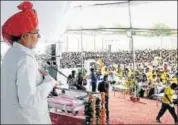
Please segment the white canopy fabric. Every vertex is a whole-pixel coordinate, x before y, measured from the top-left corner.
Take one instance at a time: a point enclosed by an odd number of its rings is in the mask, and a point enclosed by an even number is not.
[[[37,46],[38,51],[44,51],[45,46],[52,43],[61,41],[66,42],[65,34],[63,38],[62,36],[67,28],[75,28],[73,29],[80,28],[95,28],[99,25],[107,27],[113,27],[118,24],[129,26],[128,11],[127,4],[121,5],[100,6],[92,7],[89,5],[93,4],[112,3],[118,1],[32,1],[34,7],[37,11],[39,18],[39,25],[40,33],[42,36]],[[146,2],[132,1],[131,3],[132,21],[133,27],[142,28],[144,27],[149,28],[155,23],[164,23],[172,28],[177,28],[177,10],[177,6],[176,1],[152,1]],[[19,5],[21,1],[1,1],[1,27],[7,19],[15,13],[18,12],[17,5]],[[69,40],[72,50],[76,49],[78,45],[77,42],[75,43],[74,41],[78,41],[78,37],[76,40],[71,37],[71,41]],[[90,40],[88,38],[89,44],[85,45],[90,47],[88,48],[93,48]],[[74,7],[82,5],[82,9]],[[5,43],[3,46],[7,46]],[[8,47],[4,47],[5,50]],[[100,42],[97,40],[98,44]],[[86,41],[88,40],[84,40],[84,42]],[[2,35],[1,38],[2,41]]]

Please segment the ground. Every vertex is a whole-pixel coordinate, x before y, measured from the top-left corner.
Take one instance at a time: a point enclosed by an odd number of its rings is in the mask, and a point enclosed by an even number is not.
[[[120,92],[116,92],[114,97],[114,93],[112,91],[110,94],[110,111],[111,123],[117,123],[118,121],[125,124],[156,124],[155,119],[159,111],[161,106],[161,102],[158,102],[158,103],[154,100],[144,99],[140,99],[140,102],[134,103],[131,101],[130,100],[130,96],[126,95],[124,99],[124,97]],[[160,124],[174,124],[174,121],[169,111],[166,111],[166,112],[161,119],[162,123]],[[177,111],[177,105],[176,107],[176,113]]]
[[[124,99],[124,95],[119,92],[116,92],[114,97],[114,93],[112,92],[110,92],[110,124],[160,124],[156,122],[156,117],[159,111],[162,103],[154,100],[145,99],[141,98],[140,101],[135,103],[130,100],[130,96],[128,95],[127,94]],[[82,111],[76,116],[71,115],[73,114],[60,115],[54,116],[54,113],[52,119],[53,123],[64,124],[84,124],[85,120],[84,113],[84,111]],[[161,124],[174,124],[174,121],[169,111],[166,111],[166,112],[161,119],[162,123]],[[177,111],[177,105],[176,107],[176,113]]]

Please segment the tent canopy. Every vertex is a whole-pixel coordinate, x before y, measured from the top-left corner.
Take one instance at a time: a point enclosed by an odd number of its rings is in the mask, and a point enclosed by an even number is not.
[[[110,27],[114,27],[119,24],[124,26],[129,27],[128,9],[127,6],[128,6],[127,1],[32,1],[34,7],[37,11],[39,16],[39,28],[42,35],[41,41],[45,42],[46,41],[54,41],[59,40],[61,35],[68,29],[73,29],[71,28],[77,29],[81,27],[83,28],[87,28]],[[132,21],[133,27],[140,28],[151,28],[153,23],[164,23],[172,28],[177,29],[177,1],[131,1],[131,9]],[[17,5],[19,5],[21,1],[1,1],[1,27],[7,19],[15,13],[18,12]],[[82,9],[80,9],[79,5],[82,5]],[[165,9],[165,7],[168,8],[169,9]],[[110,4],[115,3],[117,4]]]
[[[39,49],[44,49],[47,43],[59,42],[65,32],[70,29],[91,29],[90,30],[85,30],[84,34],[92,35],[94,30],[92,29],[103,28],[113,27],[112,28],[121,26],[128,28],[129,26],[128,9],[128,5],[127,1],[32,1],[33,4],[38,13],[40,22],[39,25],[40,33],[42,37],[38,43]],[[177,29],[177,1],[131,1],[131,7],[132,23],[134,28],[152,28],[153,23],[163,23],[167,25],[173,29]],[[15,13],[18,12],[17,5],[19,5],[21,1],[1,1],[1,27],[7,19]],[[118,30],[111,29],[97,31],[103,35],[108,34],[118,33]],[[77,30],[69,33],[80,34]],[[119,31],[123,32],[123,30],[119,30]],[[1,36],[1,42],[2,40],[2,34]]]

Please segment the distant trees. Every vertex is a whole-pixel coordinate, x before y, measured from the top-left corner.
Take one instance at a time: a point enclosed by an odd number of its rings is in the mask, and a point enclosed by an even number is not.
[[[152,28],[154,29],[158,29],[154,31],[156,32],[153,32],[152,35],[155,36],[159,36],[157,37],[164,36],[170,36],[174,33],[170,30],[169,29],[171,28],[163,23],[156,23],[158,24],[154,24]],[[166,30],[163,30],[164,29]]]
[[[174,31],[171,31],[170,27],[166,25],[163,23],[156,23],[158,24],[153,24],[153,26],[149,29],[156,29],[154,30],[139,30],[135,31],[136,34],[134,35],[140,36],[151,37],[155,37],[170,36],[178,33]],[[115,24],[114,23],[113,28],[121,28],[117,30],[111,30],[114,32],[120,34],[127,34],[128,29],[121,29],[124,28],[129,28],[128,26],[120,24],[121,23]],[[104,26],[98,26],[98,28],[107,28]],[[141,27],[140,29],[142,29]]]

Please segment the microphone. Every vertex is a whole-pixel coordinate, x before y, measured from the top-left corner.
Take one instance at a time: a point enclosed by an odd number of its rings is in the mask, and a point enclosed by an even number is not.
[[[47,62],[47,65],[50,66],[55,70],[66,78],[69,78],[67,76],[60,71],[58,69]],[[56,66],[57,66],[57,65],[56,64]]]
[[[97,92],[90,92],[85,89],[86,88],[81,85],[77,84],[74,85],[81,87],[79,88],[83,88],[81,89],[86,92],[88,95],[91,94],[100,94]],[[58,72],[58,73],[62,75],[66,78],[68,79],[68,77],[63,73],[56,68],[57,67],[52,66],[50,65],[52,64],[48,64],[47,62],[48,67],[49,66],[51,66],[51,69],[52,68]],[[61,89],[62,89],[62,88],[61,87]],[[65,89],[64,88],[64,90],[65,90]]]

